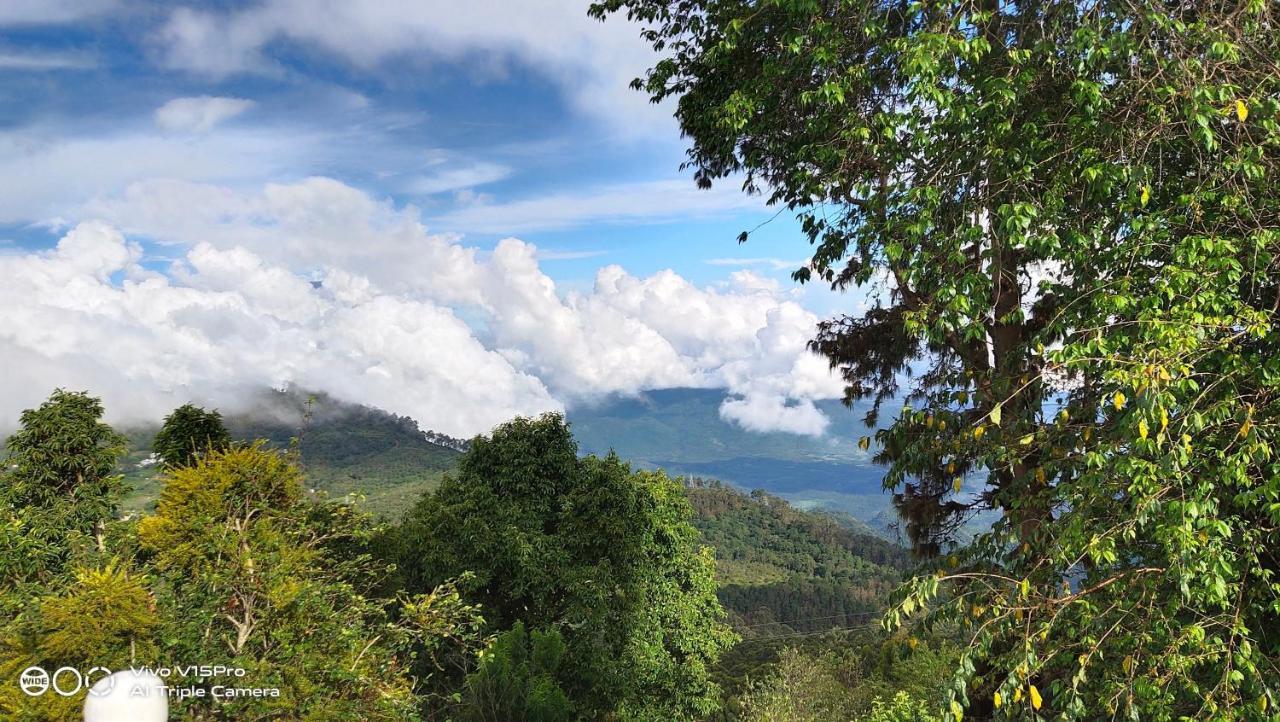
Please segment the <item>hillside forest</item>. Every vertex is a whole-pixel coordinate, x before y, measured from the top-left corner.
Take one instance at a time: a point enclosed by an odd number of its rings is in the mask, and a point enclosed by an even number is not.
[[[581,455],[563,417],[517,418],[465,443],[419,431],[413,423],[369,408],[335,405],[320,397],[292,406],[303,413],[287,437],[278,417],[244,415],[231,425],[217,412],[185,404],[155,429],[121,434],[102,421],[102,404],[87,393],[58,390],[41,407],[23,412],[21,428],[6,441],[5,536],[0,712],[14,720],[76,720],[85,697],[20,694],[15,677],[29,666],[159,667],[176,658],[243,668],[256,685],[277,689],[280,696],[171,700],[171,719],[455,719],[459,720],[680,719],[916,719],[940,688],[958,652],[948,632],[921,638],[885,633],[878,621],[890,593],[914,565],[909,550],[838,516],[801,511],[764,492],[745,493],[718,481],[634,469],[615,455]],[[347,486],[363,478],[376,488],[407,486],[417,497],[397,518],[376,512]],[[330,437],[344,440],[332,449],[317,445]]]

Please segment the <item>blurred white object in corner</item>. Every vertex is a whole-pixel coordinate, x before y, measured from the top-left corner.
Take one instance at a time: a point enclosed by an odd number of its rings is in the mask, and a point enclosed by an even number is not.
[[[116,672],[97,681],[86,696],[84,710],[84,722],[168,722],[168,702],[165,687],[160,678],[150,672],[129,670]]]

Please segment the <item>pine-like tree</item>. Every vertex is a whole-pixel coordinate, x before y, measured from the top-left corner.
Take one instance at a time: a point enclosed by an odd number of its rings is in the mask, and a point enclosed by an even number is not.
[[[192,465],[203,454],[226,449],[231,443],[230,435],[225,427],[220,413],[216,410],[209,411],[188,403],[179,407],[165,417],[162,427],[155,437],[152,448],[165,466],[169,468]]]

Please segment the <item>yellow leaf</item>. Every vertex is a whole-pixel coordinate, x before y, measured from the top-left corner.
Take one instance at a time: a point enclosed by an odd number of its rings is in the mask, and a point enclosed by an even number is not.
[[[946,424],[945,420],[941,419],[939,419],[937,423],[938,425],[938,429],[941,430],[945,430],[946,428]]]
[[[1241,100],[1237,100],[1235,104],[1235,109],[1238,120],[1242,123],[1246,121],[1249,113],[1247,105]]]
[[[1198,533],[1197,537],[1200,542],[1205,543],[1209,541],[1209,537],[1206,531],[1202,530]]]
[[[1029,686],[1029,692],[1031,703],[1034,709],[1039,710],[1042,704],[1042,698],[1037,688],[1034,684]]]
[[[1118,411],[1124,408],[1126,401],[1126,397],[1123,392],[1117,391],[1113,397],[1113,407]]]
[[[1001,422],[1002,412],[1002,404],[997,403],[992,409],[989,415],[991,421],[994,425],[999,426]]]
[[[1086,442],[1090,440],[1093,432],[1092,428],[1086,428],[1084,431],[1084,439]]]
[[[1014,703],[1020,702],[1023,696],[1022,689],[1019,687],[1015,689],[1014,698]]]
[[[963,484],[962,477],[956,476],[953,481],[953,489],[955,493],[960,493]]]
[[[1045,470],[1041,467],[1037,467],[1035,474],[1036,481],[1040,483],[1045,483],[1047,477]]]
[[[863,450],[867,450],[869,448],[870,440],[869,436],[864,436],[859,439],[858,444],[859,448]]]
[[[932,414],[931,414],[926,417],[926,422],[925,424],[927,428],[932,428],[934,424],[934,418]]]
[[[1023,609],[1019,608],[1015,610],[1015,619],[1020,622],[1023,620]]]
[[[1267,709],[1268,705],[1268,697],[1264,694],[1258,698],[1257,705],[1259,712],[1265,713]]]
[[[1247,436],[1253,425],[1252,420],[1247,418],[1240,428],[1239,432],[1239,436],[1243,437]]]
[[[1146,206],[1150,199],[1150,192],[1149,187],[1144,185],[1142,189],[1141,194],[1140,201],[1142,206]]]
[[[908,638],[908,644],[910,648],[914,650],[918,644],[918,640],[914,637]]]
[[[985,433],[985,426],[979,424],[973,431],[973,438],[976,440],[980,440]]]
[[[1122,662],[1122,668],[1125,673],[1128,674],[1132,668],[1133,660],[1132,656],[1126,656]]]
[[[1171,381],[1171,376],[1167,369],[1160,367],[1158,374],[1160,381]]]
[[[1161,431],[1163,431],[1167,428],[1169,419],[1168,415],[1167,410],[1162,407],[1160,411]]]
[[[999,691],[994,693],[993,700],[994,708],[999,709],[1002,705],[1002,697]]]
[[[1030,590],[1029,579],[1023,579],[1020,584],[1020,591],[1022,596],[1025,597],[1029,595]]]
[[[1021,438],[1019,443],[1024,446],[1030,445],[1034,440],[1034,434],[1027,434]]]
[[[1138,428],[1139,437],[1144,440],[1148,438],[1149,432],[1148,424],[1145,419],[1139,421]]]
[[[955,700],[951,700],[950,707],[956,721],[957,722],[961,722],[963,715],[963,708],[959,702]]]
[[[954,474],[956,466],[954,462],[949,462],[946,467],[947,474]]]

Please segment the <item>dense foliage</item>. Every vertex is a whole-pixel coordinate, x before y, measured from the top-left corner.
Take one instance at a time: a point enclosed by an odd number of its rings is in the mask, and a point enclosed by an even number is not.
[[[131,665],[165,667],[180,663],[229,666],[246,672],[230,684],[278,690],[268,696],[170,699],[171,718],[184,720],[299,719],[417,719],[418,701],[409,668],[415,655],[437,653],[442,645],[475,649],[481,643],[479,610],[462,601],[451,581],[424,594],[381,599],[368,595],[380,573],[363,550],[376,531],[368,518],[346,504],[304,499],[301,473],[291,458],[258,445],[201,454],[193,463],[166,471],[156,512],[131,521],[112,517],[121,491],[118,478],[108,476],[121,449],[119,436],[100,421],[101,405],[91,396],[58,391],[39,409],[22,414],[23,427],[8,441],[11,462],[4,475],[6,533],[39,530],[33,558],[22,545],[5,546],[0,602],[0,718],[31,721],[79,719],[84,694],[28,696],[20,691],[16,677],[28,666],[123,669]],[[171,683],[210,686],[227,680],[200,678]]]
[[[691,511],[680,485],[659,473],[634,471],[614,456],[580,458],[568,427],[558,414],[533,419],[517,419],[496,428],[491,436],[474,438],[455,471],[407,515],[391,545],[406,590],[419,590],[466,571],[475,572],[474,597],[497,628],[523,623],[528,628],[562,633],[567,651],[557,679],[580,715],[591,718],[613,715],[623,719],[691,719],[714,709],[719,699],[708,670],[732,638],[715,595],[711,550],[699,546],[697,532],[689,523]]]
[[[244,668],[244,684],[280,689],[279,697],[172,701],[174,718],[569,720],[574,719],[791,719],[809,709],[841,710],[856,717],[893,706],[897,690],[917,699],[944,679],[935,645],[911,647],[868,630],[868,611],[882,608],[890,582],[907,562],[905,551],[825,514],[798,511],[766,493],[748,495],[713,481],[674,482],[657,473],[633,471],[616,458],[580,457],[562,418],[519,419],[477,439],[439,492],[426,494],[401,525],[381,527],[353,505],[308,492],[296,445],[284,452],[265,440],[197,454],[190,464],[165,468],[151,514],[117,519],[119,479],[111,476],[122,438],[101,421],[101,405],[86,394],[59,393],[30,413],[8,448],[28,461],[8,468],[5,494],[32,493],[48,502],[8,506],[1,601],[9,615],[0,628],[0,715],[19,720],[78,720],[83,695],[28,697],[13,681],[28,665],[123,668],[191,660]],[[377,459],[360,446],[382,444],[387,415],[337,415],[358,440],[347,443],[352,459]],[[49,495],[31,479],[55,485],[67,469],[83,477],[113,479],[74,514],[78,495]],[[20,525],[41,518],[51,544],[28,545]],[[729,619],[747,639],[732,649],[716,592],[732,607]],[[720,545],[714,579],[709,539]],[[188,680],[206,688],[219,680]]]
[[[209,411],[191,404],[184,404],[165,417],[161,428],[153,440],[152,449],[163,465],[170,468],[192,465],[203,454],[226,449],[231,444],[231,438],[223,423],[221,415],[217,410]]]
[[[854,530],[831,515],[796,510],[781,499],[758,491],[748,495],[719,482],[690,478],[685,489],[695,512],[693,522],[705,542],[715,549],[719,600],[730,613],[732,623],[747,637],[795,631],[810,632],[865,623],[869,615],[882,609],[909,563],[907,550],[880,538]]]
[[[734,177],[797,213],[814,255],[794,276],[869,292],[869,310],[823,323],[813,344],[846,378],[848,399],[909,396],[910,404],[877,439],[911,537],[925,555],[945,553],[960,518],[977,507],[1003,512],[993,531],[913,585],[889,619],[894,624],[925,609],[928,619],[968,620],[971,641],[946,704],[949,715],[1234,719],[1267,717],[1280,691],[1280,472],[1273,449],[1280,420],[1279,237],[1280,217],[1280,20],[1275,3],[1102,0],[1090,3],[818,0],[604,0],[593,13],[627,12],[663,57],[638,84],[657,100],[673,97],[700,183]],[[985,476],[981,494],[963,493],[963,476]]]
[[[26,580],[44,582],[62,572],[73,551],[90,544],[102,548],[103,524],[115,514],[121,490],[121,477],[115,473],[116,459],[124,449],[124,438],[100,420],[103,409],[98,400],[86,394],[58,389],[41,407],[24,411],[20,418],[21,427],[6,443],[7,456],[0,474],[0,513],[4,522],[1,533],[6,552],[0,559],[0,591]]]

